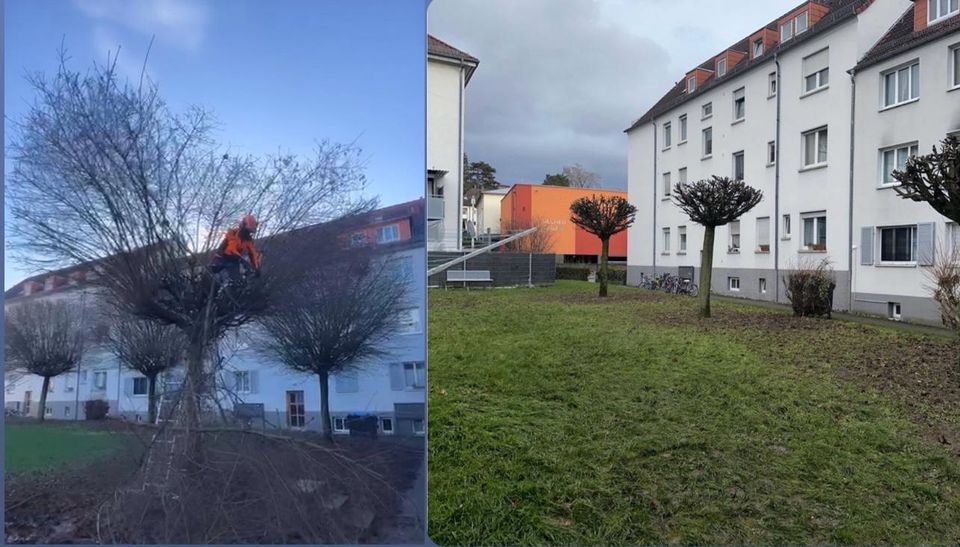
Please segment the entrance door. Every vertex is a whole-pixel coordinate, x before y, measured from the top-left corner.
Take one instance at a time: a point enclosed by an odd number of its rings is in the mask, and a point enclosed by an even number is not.
[[[305,416],[304,395],[304,391],[286,391],[287,409],[287,418],[289,427],[297,428],[301,428],[305,426]]]
[[[25,391],[24,396],[23,409],[23,413],[26,417],[30,415],[31,408],[31,404],[32,392],[30,391]]]

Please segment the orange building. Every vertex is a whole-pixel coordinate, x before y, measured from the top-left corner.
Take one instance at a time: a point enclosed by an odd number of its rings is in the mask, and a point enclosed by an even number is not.
[[[570,258],[600,257],[601,244],[598,238],[573,224],[570,220],[570,206],[577,199],[595,195],[627,197],[627,193],[623,191],[573,188],[532,184],[514,184],[501,202],[501,232],[514,231],[518,229],[539,225],[542,229],[550,230],[552,248],[550,252]],[[609,255],[611,259],[627,259],[627,230],[611,237]]]

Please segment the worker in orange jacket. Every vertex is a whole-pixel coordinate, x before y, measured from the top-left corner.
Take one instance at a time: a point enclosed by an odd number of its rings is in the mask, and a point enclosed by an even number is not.
[[[224,239],[211,263],[211,269],[214,274],[225,273],[228,280],[235,280],[240,277],[240,266],[242,261],[247,260],[255,275],[259,275],[260,269],[260,257],[253,242],[253,236],[257,228],[257,219],[249,213],[237,225],[226,232]]]

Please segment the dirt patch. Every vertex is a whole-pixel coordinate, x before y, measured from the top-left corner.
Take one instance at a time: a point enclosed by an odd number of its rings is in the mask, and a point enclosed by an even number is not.
[[[666,302],[679,297],[658,291],[647,290],[613,291],[606,297],[598,297],[599,285],[596,290],[589,293],[547,293],[537,296],[534,300],[542,302],[553,302],[565,304],[613,304],[629,302]]]

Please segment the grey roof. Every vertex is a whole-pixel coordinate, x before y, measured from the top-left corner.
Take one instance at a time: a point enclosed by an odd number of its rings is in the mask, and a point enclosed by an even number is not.
[[[912,6],[897,22],[859,62],[853,70],[858,71],[881,62],[941,37],[960,32],[960,14],[930,26],[918,32],[914,32],[915,11]]]
[[[440,40],[433,36],[428,34],[428,56],[432,55],[464,64],[466,69],[464,85],[468,84],[479,63],[477,58]]]

